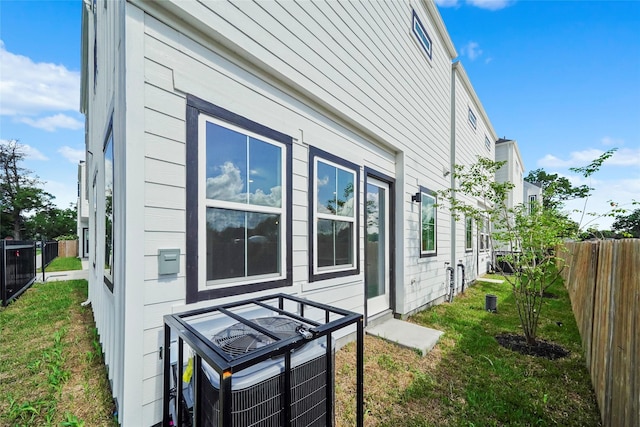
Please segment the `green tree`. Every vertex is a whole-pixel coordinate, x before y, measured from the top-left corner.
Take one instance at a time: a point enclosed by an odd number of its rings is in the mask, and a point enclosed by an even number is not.
[[[8,227],[13,238],[17,240],[21,239],[24,226],[25,214],[50,206],[53,196],[39,187],[42,183],[37,176],[32,176],[32,172],[20,166],[25,157],[24,146],[20,144],[18,140],[0,141],[0,207],[2,211],[2,221],[8,220]]]
[[[25,236],[30,239],[39,240],[45,238],[50,239],[65,235],[75,235],[77,231],[77,213],[74,205],[66,209],[60,209],[56,207],[50,207],[39,211],[34,215],[25,219]]]
[[[627,215],[618,215],[612,225],[612,229],[620,233],[626,237],[640,238],[640,209],[636,209]]]
[[[544,292],[560,278],[560,270],[556,266],[558,260],[553,249],[559,246],[562,241],[562,235],[568,227],[565,217],[556,214],[555,210],[542,208],[539,204],[509,207],[508,196],[514,185],[509,182],[495,182],[495,172],[506,162],[496,162],[487,158],[479,158],[476,163],[468,167],[457,165],[453,168],[457,186],[455,193],[449,189],[439,193],[448,202],[449,208],[456,219],[472,217],[476,224],[482,224],[487,217],[492,224],[501,224],[489,234],[492,248],[505,248],[506,254],[500,259],[509,267],[499,271],[511,287],[525,338],[529,345],[535,345],[539,318],[542,309]],[[482,202],[478,204],[467,204],[459,200],[454,194],[464,194]]]
[[[543,203],[543,209],[552,209],[560,211],[562,209],[564,202],[577,199],[581,199],[587,197],[592,189],[588,185],[572,186],[570,182],[566,177],[562,177],[557,174],[553,174],[547,173],[544,169],[540,168],[532,171],[523,179],[526,181],[542,187]]]

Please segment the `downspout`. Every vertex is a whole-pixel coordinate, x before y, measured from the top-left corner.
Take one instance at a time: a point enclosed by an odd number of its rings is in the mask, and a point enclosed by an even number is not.
[[[457,269],[461,269],[461,293],[464,293],[465,285],[465,267],[463,263],[463,262],[462,258],[457,265]]]
[[[455,280],[454,275],[455,271],[453,267],[451,267],[449,262],[445,262],[447,275],[449,282],[449,293],[448,302],[452,303],[454,299],[455,289]]]
[[[451,74],[451,103],[450,107],[451,113],[450,136],[450,167],[449,171],[445,171],[445,178],[448,173],[450,179],[451,196],[454,201],[456,197],[455,188],[455,181],[454,174],[456,158],[456,104],[455,100],[456,76],[456,70],[459,62],[457,61],[452,63]],[[451,246],[450,255],[450,263],[447,263],[447,272],[449,273],[450,287],[449,301],[452,302],[455,292],[455,280],[454,275],[456,270],[448,265],[455,265],[456,253],[456,221],[452,213],[450,217],[450,242]]]

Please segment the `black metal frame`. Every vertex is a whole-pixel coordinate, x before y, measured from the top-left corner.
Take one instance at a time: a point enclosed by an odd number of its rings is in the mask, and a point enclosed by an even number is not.
[[[0,243],[0,297],[2,305],[5,306],[25,292],[35,281],[36,277],[36,245],[35,241],[26,241],[2,240]],[[13,270],[13,275],[9,273],[7,251],[15,251],[14,262],[12,262]],[[17,259],[21,256],[23,260]]]
[[[271,332],[229,310],[240,307],[268,309],[279,314],[312,326],[309,330],[313,339],[327,337],[327,377],[333,376],[331,333],[353,324],[357,324],[357,371],[356,426],[363,427],[364,384],[363,380],[364,348],[364,332],[363,315],[285,294],[276,294],[182,313],[164,316],[164,346],[161,350],[163,361],[164,382],[163,425],[169,427],[170,417],[171,383],[171,344],[172,332],[177,334],[178,348],[177,372],[175,390],[176,403],[182,401],[184,355],[182,350],[185,342],[195,351],[194,362],[194,404],[193,413],[194,421],[200,417],[198,386],[203,377],[201,366],[203,360],[220,375],[220,408],[218,425],[225,426],[230,425],[232,406],[231,396],[233,374],[255,364],[277,356],[284,356],[285,364],[285,384],[290,384],[291,352],[307,343],[309,339],[299,335],[281,340]],[[236,358],[229,356],[191,326],[185,319],[194,316],[216,312],[216,311],[248,326],[274,339],[273,343]],[[333,426],[333,387],[327,387],[327,426]],[[324,311],[324,324],[305,317],[305,306]],[[290,426],[290,405],[291,399],[289,387],[285,387],[285,426]],[[180,404],[177,404],[175,425],[181,426],[185,415]],[[284,310],[285,302],[296,303],[297,313]],[[331,314],[342,316],[338,319],[330,320]],[[327,384],[333,384],[334,378],[327,378]]]

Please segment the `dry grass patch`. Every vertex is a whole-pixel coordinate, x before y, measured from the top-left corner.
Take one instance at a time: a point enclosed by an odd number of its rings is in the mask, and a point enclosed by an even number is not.
[[[365,336],[364,378],[365,427],[392,426],[399,419],[407,419],[424,413],[424,406],[413,404],[412,399],[423,394],[422,387],[428,389],[433,380],[432,373],[437,369],[442,353],[438,347],[424,357],[420,356],[416,351],[400,347],[395,344],[375,337]],[[356,348],[354,343],[350,343],[336,353],[336,426],[341,427],[350,427],[355,425],[356,373]],[[435,398],[427,415],[430,422],[438,423],[440,419],[440,409]]]

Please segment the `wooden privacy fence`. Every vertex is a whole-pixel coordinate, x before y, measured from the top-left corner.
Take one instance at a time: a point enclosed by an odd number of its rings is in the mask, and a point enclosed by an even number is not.
[[[603,424],[607,426],[640,426],[640,239],[623,239],[625,240],[572,243],[565,244],[566,250],[558,252],[565,262],[563,277],[570,296],[573,311],[581,334],[586,361],[597,398]]]

